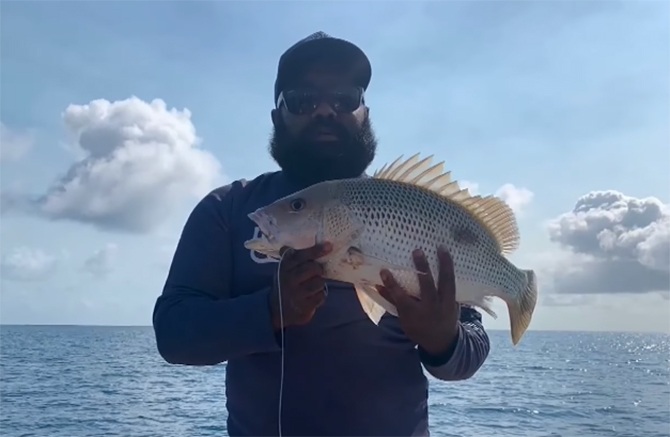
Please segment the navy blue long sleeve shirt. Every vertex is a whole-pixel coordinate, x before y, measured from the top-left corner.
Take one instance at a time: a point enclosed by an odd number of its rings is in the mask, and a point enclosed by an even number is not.
[[[281,346],[272,327],[269,300],[270,285],[277,268],[277,262],[244,248],[243,243],[258,232],[247,213],[301,188],[291,184],[281,172],[263,174],[249,182],[241,180],[213,191],[199,202],[187,220],[175,253],[164,288],[155,305],[153,322],[159,354],[169,363],[191,365],[213,365],[226,362],[227,428],[230,436],[278,435],[278,410],[281,364]],[[385,315],[376,327],[363,311],[352,287],[338,282],[329,284],[329,296],[308,325],[285,328],[285,366],[282,408],[282,433],[286,436],[428,435],[428,383],[422,367],[439,380],[452,381],[468,379],[480,368],[489,353],[489,340],[481,322],[481,315],[472,308],[462,308],[458,338],[452,349],[443,357],[430,356],[405,337],[396,317]]]

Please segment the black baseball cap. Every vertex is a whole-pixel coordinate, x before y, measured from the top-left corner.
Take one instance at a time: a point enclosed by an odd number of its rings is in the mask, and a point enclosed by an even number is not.
[[[318,31],[297,42],[283,53],[279,60],[274,89],[274,99],[275,103],[284,87],[288,83],[308,65],[320,60],[329,59],[349,64],[353,71],[356,84],[366,90],[370,82],[371,76],[371,64],[365,53],[356,45],[343,39],[332,37],[324,32]]]

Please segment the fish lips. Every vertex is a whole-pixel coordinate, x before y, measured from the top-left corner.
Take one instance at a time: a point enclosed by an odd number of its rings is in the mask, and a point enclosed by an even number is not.
[[[264,236],[260,238],[255,238],[248,240],[244,242],[244,247],[247,249],[277,260],[281,258],[281,251],[271,244]]]
[[[264,240],[271,244],[275,242],[276,238],[275,237],[270,230],[272,221],[269,216],[258,210],[248,214],[249,219],[253,221],[258,227],[261,233]]]

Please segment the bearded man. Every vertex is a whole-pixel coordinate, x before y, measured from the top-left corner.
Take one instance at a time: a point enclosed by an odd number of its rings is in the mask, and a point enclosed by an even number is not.
[[[244,249],[244,241],[258,235],[247,213],[312,184],[329,179],[363,177],[375,155],[377,144],[364,97],[371,78],[371,64],[362,50],[352,43],[318,32],[293,45],[280,57],[274,91],[275,108],[270,112],[274,129],[269,152],[282,170],[261,174],[249,182],[243,179],[212,191],[197,204],[186,222],[162,292],[155,305],[153,322],[159,354],[169,363],[198,366],[226,363],[227,432],[232,436],[428,436],[428,384],[424,369],[440,381],[456,381],[473,377],[488,356],[489,340],[476,310],[456,304],[452,261],[447,253],[440,250],[440,269],[434,282],[422,253],[413,253],[417,269],[422,272],[422,300],[413,299],[384,271],[380,275],[384,285],[379,291],[398,308],[398,318],[386,314],[376,327],[362,309],[352,285],[325,281],[317,259],[331,250],[327,242],[302,251],[290,251],[283,259],[279,273],[275,261]]]

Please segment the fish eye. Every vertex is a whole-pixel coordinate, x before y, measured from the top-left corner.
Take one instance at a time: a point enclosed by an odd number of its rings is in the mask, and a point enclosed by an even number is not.
[[[295,198],[297,199],[293,199],[290,203],[290,207],[292,211],[297,212],[301,210],[305,207],[305,200],[301,198]]]

